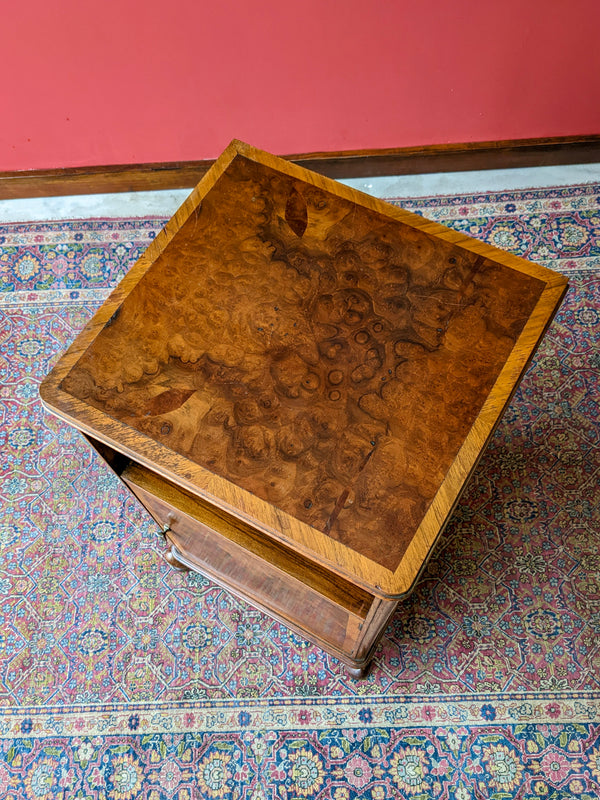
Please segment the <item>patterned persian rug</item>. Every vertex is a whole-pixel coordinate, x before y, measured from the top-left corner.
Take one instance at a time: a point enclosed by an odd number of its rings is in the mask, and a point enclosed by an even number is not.
[[[153,218],[0,225],[0,543],[0,797],[17,800],[192,799],[320,800],[586,798],[600,797],[600,186],[586,186],[404,201],[404,205],[445,224],[570,275],[571,289],[420,581],[391,621],[366,681],[351,680],[340,663],[202,577],[174,572],[162,558],[165,548],[155,524],[74,431],[43,412],[36,393],[39,381],[166,220]]]

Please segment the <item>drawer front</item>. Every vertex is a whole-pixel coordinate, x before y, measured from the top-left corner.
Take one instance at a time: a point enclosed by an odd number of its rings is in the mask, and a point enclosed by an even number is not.
[[[123,476],[129,487],[162,527],[168,527],[166,534],[168,541],[199,571],[284,623],[296,629],[310,639],[349,656],[355,652],[363,633],[364,618],[333,602],[300,581],[219,534],[200,521],[182,512],[139,486],[132,484]]]

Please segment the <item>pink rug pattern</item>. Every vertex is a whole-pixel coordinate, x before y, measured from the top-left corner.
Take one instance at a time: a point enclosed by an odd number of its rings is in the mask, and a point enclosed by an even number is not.
[[[402,204],[430,218],[569,274],[570,291],[416,588],[391,621],[366,681],[351,680],[337,661],[200,576],[175,573],[163,560],[164,545],[155,524],[91,451],[78,434],[43,411],[36,392],[40,379],[165,221],[160,219],[98,220],[0,225],[0,593],[0,785],[6,797],[145,798],[421,798],[594,797],[600,795],[600,391],[600,288],[600,186],[410,200]]]

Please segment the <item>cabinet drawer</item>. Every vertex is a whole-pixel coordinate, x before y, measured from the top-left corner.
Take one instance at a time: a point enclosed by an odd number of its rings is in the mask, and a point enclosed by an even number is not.
[[[298,554],[284,551],[277,543],[260,541],[260,555],[240,543],[246,533],[245,544],[256,547],[256,543],[250,534],[236,528],[238,541],[232,540],[198,518],[200,514],[206,520],[206,509],[200,508],[197,515],[192,515],[194,498],[184,497],[177,487],[167,486],[168,500],[157,493],[165,488],[165,480],[138,465],[130,464],[122,471],[121,478],[162,526],[167,527],[166,538],[183,555],[186,562],[231,591],[312,639],[349,654],[353,651],[374,598],[359,587],[348,586],[344,580],[333,574],[321,574],[315,565],[306,565]],[[214,514],[212,522],[223,527],[223,516]],[[266,559],[270,554],[276,565]],[[186,505],[185,512],[179,505]]]

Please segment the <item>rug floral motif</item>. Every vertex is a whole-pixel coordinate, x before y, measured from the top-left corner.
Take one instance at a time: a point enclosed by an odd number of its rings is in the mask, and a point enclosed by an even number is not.
[[[155,524],[75,431],[42,411],[37,392],[39,381],[166,221],[158,218],[0,224],[0,594],[0,797],[146,800],[207,798],[378,800],[385,798],[594,798],[600,796],[600,186],[586,185],[563,188],[395,201],[434,220],[568,274],[571,288],[416,588],[391,620],[367,680],[352,680],[339,662],[202,577],[174,572],[163,559],[165,545]]]

